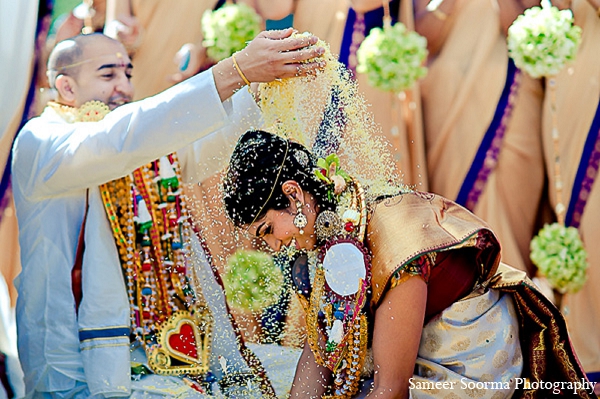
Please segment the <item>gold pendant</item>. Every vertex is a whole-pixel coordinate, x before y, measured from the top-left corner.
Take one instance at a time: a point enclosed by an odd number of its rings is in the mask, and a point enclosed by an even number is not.
[[[157,344],[148,349],[148,359],[150,367],[156,374],[169,375],[179,375],[183,374],[200,375],[207,373],[209,369],[209,359],[213,321],[210,311],[206,308],[192,314],[186,311],[175,312],[171,317],[160,326],[156,334]]]

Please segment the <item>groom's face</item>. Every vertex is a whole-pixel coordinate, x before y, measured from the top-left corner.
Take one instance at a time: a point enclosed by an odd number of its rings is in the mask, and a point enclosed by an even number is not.
[[[98,100],[108,105],[111,110],[131,101],[133,96],[133,87],[131,83],[132,64],[126,52],[120,44],[107,41],[100,41],[86,46],[84,52],[84,60],[87,56],[90,61],[82,64],[75,80],[74,90],[76,91],[76,108],[91,100]]]

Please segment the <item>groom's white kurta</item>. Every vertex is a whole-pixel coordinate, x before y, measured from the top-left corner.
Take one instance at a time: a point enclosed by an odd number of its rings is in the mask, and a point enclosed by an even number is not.
[[[201,180],[223,166],[239,135],[249,128],[259,126],[259,109],[245,89],[222,104],[220,100],[210,70],[146,100],[122,106],[99,122],[67,123],[50,107],[41,116],[28,122],[19,134],[13,150],[13,186],[20,232],[20,241],[23,270],[17,280],[18,293],[17,314],[19,352],[25,374],[26,391],[29,397],[45,396],[47,392],[61,391],[78,392],[82,395],[127,396],[131,394],[129,337],[130,311],[118,254],[98,189],[99,184],[127,175],[137,168],[171,152],[178,151],[185,182]],[[193,242],[204,293],[220,325],[215,326],[212,363],[214,373],[221,371],[215,356],[224,355],[232,368],[247,368],[234,346],[235,337],[224,306],[224,298],[210,271],[198,242]],[[86,207],[86,193],[89,189],[89,210],[85,231],[85,249],[83,263],[83,300],[76,316],[71,284],[71,272],[74,262],[79,233]]]

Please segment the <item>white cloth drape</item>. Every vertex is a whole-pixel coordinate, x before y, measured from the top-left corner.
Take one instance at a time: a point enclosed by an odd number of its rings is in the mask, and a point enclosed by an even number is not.
[[[34,47],[38,8],[38,0],[0,0],[0,111],[0,161],[0,171],[5,167],[10,150],[11,144],[20,120],[31,76],[32,61],[34,57]]]

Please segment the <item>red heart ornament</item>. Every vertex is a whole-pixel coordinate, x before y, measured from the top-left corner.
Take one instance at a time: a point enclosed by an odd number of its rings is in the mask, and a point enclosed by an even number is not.
[[[199,361],[197,350],[194,330],[194,326],[186,322],[180,324],[179,331],[173,331],[168,333],[168,344],[173,351],[180,353],[186,357],[190,357]]]

